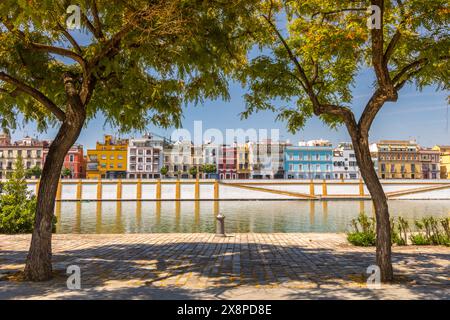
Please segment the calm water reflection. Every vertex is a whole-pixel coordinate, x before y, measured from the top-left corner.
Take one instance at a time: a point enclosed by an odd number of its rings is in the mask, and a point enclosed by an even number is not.
[[[347,230],[350,220],[363,211],[373,216],[373,207],[370,201],[268,201],[234,201],[216,202],[206,201],[200,202],[190,201],[186,202],[87,202],[78,203],[72,202],[57,203],[56,214],[58,218],[57,233],[160,233],[173,232],[177,233],[204,232],[215,232],[215,216],[219,211],[226,216],[226,231],[230,233],[261,232],[342,232]],[[390,202],[391,214],[395,216],[401,216],[410,221],[425,216],[446,217],[450,216],[450,201],[417,201],[398,200]]]

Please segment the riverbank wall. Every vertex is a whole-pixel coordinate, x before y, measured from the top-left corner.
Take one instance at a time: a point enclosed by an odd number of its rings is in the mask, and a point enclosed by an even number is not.
[[[123,179],[111,180],[107,179],[95,180],[88,180],[62,179],[59,184],[57,195],[57,201],[115,201],[119,200],[128,201],[153,201],[240,200],[370,200],[370,195],[363,181],[353,180],[314,180],[310,181],[304,180],[225,180],[189,179],[175,180],[171,179],[153,180],[139,180]],[[450,200],[450,180],[381,180],[383,187],[389,199],[420,200]],[[31,192],[36,192],[39,186],[39,180],[27,180],[28,187]]]

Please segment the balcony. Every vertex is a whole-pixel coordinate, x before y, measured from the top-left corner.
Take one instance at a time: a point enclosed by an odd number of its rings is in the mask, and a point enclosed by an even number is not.
[[[96,162],[90,162],[92,163],[88,163],[87,166],[87,170],[90,171],[94,171],[98,170],[98,163]]]

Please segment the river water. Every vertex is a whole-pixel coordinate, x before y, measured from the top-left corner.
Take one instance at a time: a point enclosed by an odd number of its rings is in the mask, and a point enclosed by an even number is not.
[[[219,202],[207,201],[155,202],[150,200],[141,202],[67,202],[57,203],[56,212],[57,220],[57,233],[169,233],[216,232],[215,215],[219,212],[225,216],[226,232],[231,233],[315,232],[344,232],[348,229],[350,221],[361,212],[366,212],[369,216],[374,214],[372,203],[368,201],[223,201]],[[396,216],[401,216],[411,222],[415,219],[427,216],[442,217],[450,217],[450,200],[430,200],[426,201],[394,200],[389,202],[391,215]]]

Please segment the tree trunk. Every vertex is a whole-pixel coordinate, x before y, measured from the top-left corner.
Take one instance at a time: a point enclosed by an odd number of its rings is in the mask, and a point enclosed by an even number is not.
[[[51,245],[52,229],[52,222],[54,214],[55,199],[62,168],[66,154],[78,138],[86,118],[85,110],[79,99],[69,99],[65,119],[49,149],[43,169],[38,192],[37,205],[34,228],[29,251],[26,262],[25,271],[25,276],[28,280],[37,281],[44,281],[52,278],[52,267],[51,263],[52,251]]]
[[[376,214],[376,233],[377,237],[376,244],[376,263],[379,267],[381,272],[381,282],[389,282],[393,280],[393,271],[391,259],[391,236],[389,212],[386,196],[379,180],[372,161],[367,136],[363,136],[358,132],[352,132],[349,130],[360,170],[365,183],[371,195]]]

